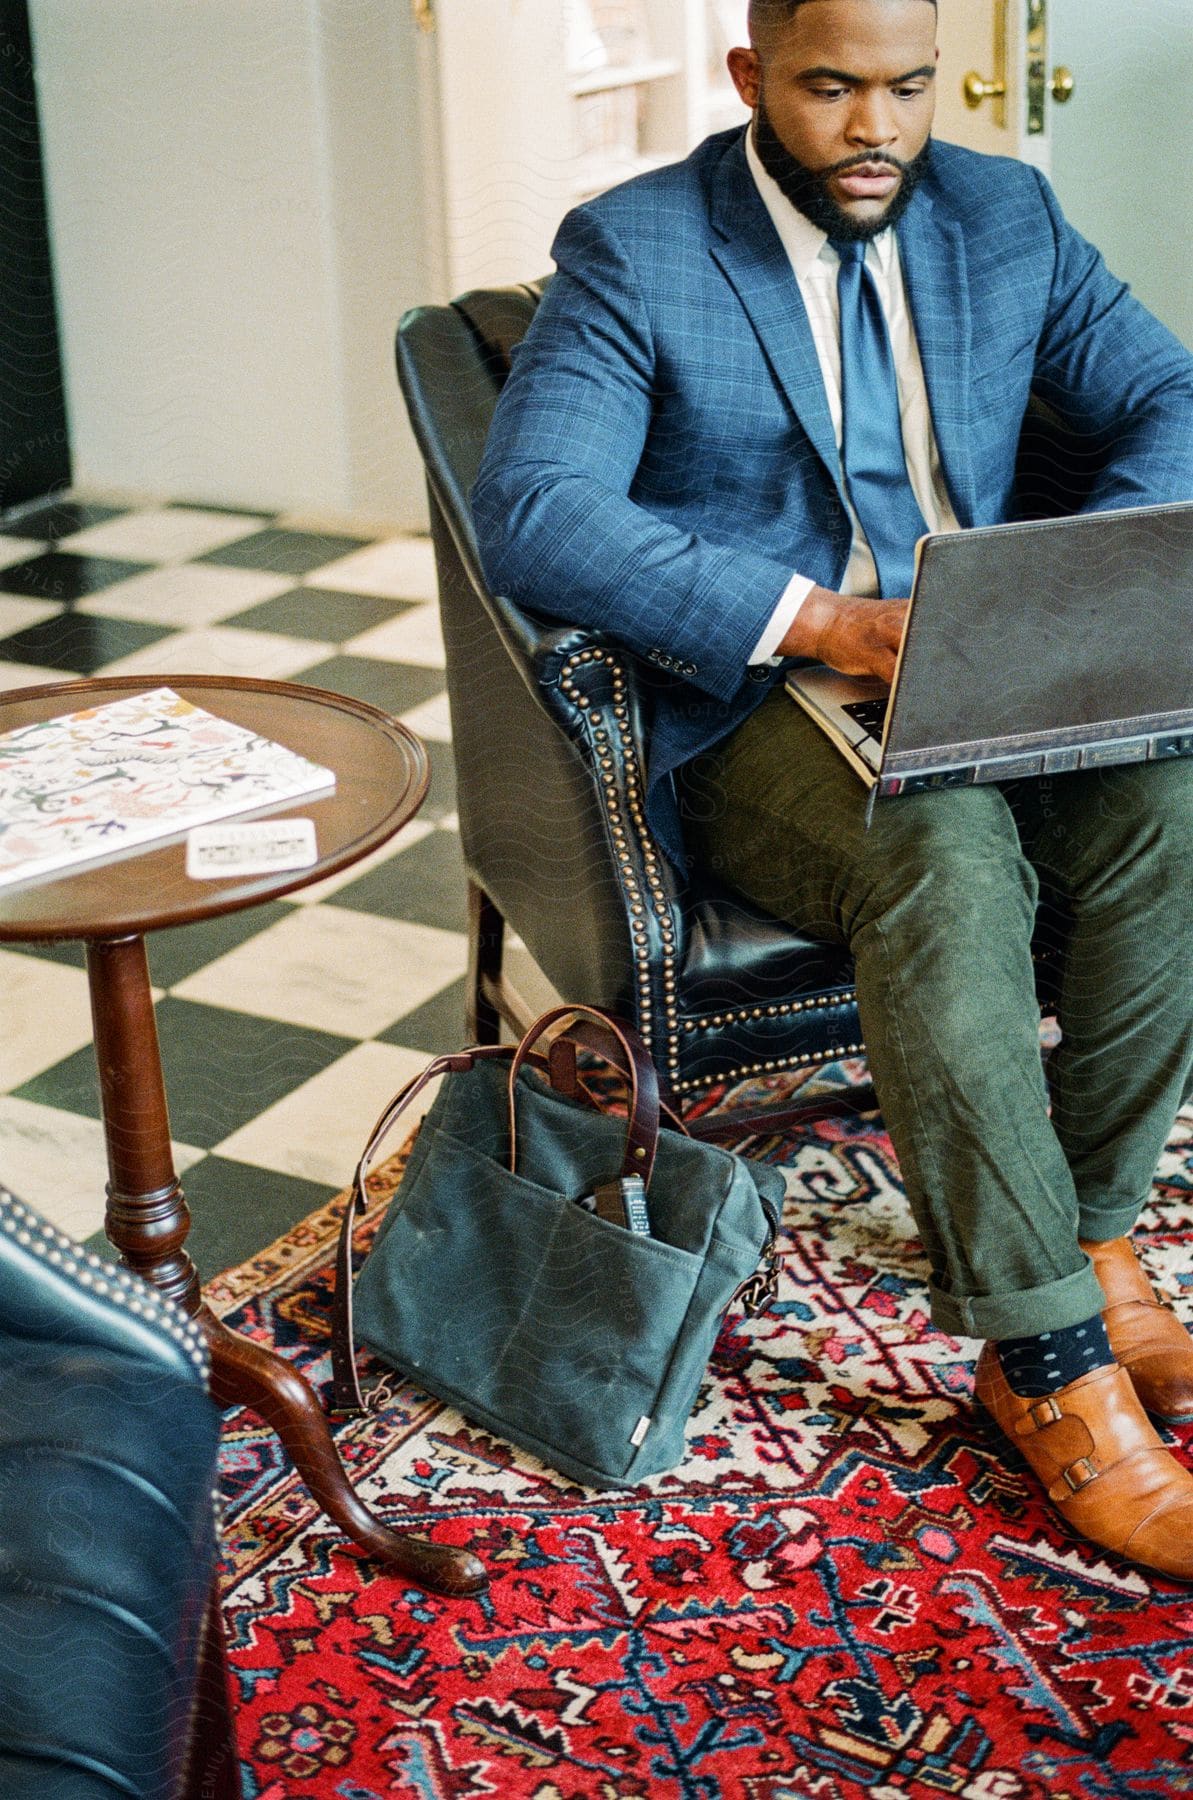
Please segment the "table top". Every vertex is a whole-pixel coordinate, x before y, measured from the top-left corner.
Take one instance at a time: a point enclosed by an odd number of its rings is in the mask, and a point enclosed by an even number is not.
[[[186,876],[186,834],[128,852],[124,856],[24,885],[0,888],[0,940],[99,939],[136,935],[249,907],[315,882],[359,860],[386,841],[415,814],[427,791],[427,755],[417,738],[397,720],[364,702],[317,688],[274,681],[212,676],[168,677],[157,683],[142,676],[72,681],[14,691],[0,697],[0,732],[166,684],[183,698],[335,771],[336,790],[303,797],[286,805],[231,817],[310,817],[315,823],[318,861],[306,868],[271,874],[199,880]]]

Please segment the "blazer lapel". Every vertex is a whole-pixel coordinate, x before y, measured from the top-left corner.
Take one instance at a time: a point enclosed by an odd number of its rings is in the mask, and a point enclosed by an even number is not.
[[[903,274],[926,382],[934,431],[946,480],[960,525],[973,526],[976,497],[972,453],[970,395],[971,311],[965,247],[961,226],[923,189],[914,198],[897,230]]]
[[[749,318],[775,376],[842,499],[838,450],[814,342],[803,301],[787,256],[749,170],[742,139],[737,140],[720,159],[712,178],[710,218],[714,234],[710,251],[736,293]]]

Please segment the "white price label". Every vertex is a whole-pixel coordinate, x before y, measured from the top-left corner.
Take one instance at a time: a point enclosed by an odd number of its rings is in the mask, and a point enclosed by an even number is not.
[[[216,823],[193,828],[187,836],[186,872],[191,879],[209,880],[282,871],[312,866],[318,858],[314,822],[310,818]]]

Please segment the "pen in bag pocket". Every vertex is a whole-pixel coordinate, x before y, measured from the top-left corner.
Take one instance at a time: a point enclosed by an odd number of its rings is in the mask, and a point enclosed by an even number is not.
[[[586,1210],[637,1235],[650,1236],[650,1226],[644,1182],[640,1176],[631,1175],[600,1184],[590,1193],[579,1197],[576,1203]]]

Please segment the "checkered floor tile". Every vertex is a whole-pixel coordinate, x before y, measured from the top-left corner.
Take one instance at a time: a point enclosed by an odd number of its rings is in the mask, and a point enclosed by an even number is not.
[[[298,680],[360,697],[407,721],[428,746],[433,786],[418,818],[372,858],[290,898],[147,940],[176,1153],[193,1217],[190,1247],[204,1277],[259,1248],[347,1182],[369,1126],[395,1088],[434,1052],[458,1046],[463,1034],[464,884],[454,817],[455,796],[432,552],[427,538],[351,536],[259,513],[176,503],[115,506],[72,496],[43,502],[0,520],[0,690],[94,674],[239,673]],[[0,1040],[0,1178],[76,1236],[100,1233],[105,1167],[82,947],[64,945],[0,949],[7,1022]]]

